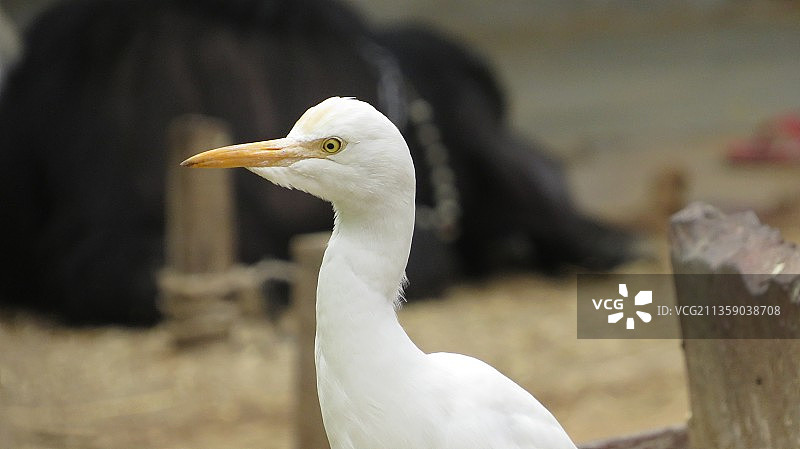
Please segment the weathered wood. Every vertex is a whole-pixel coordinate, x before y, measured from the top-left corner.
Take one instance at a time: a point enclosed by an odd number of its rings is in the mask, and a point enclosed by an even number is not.
[[[178,344],[227,336],[237,308],[231,302],[224,282],[210,280],[208,288],[197,288],[206,275],[219,275],[232,267],[235,259],[234,247],[235,243],[233,220],[234,207],[231,174],[229,170],[193,170],[178,166],[181,161],[198,152],[231,143],[227,127],[218,120],[196,115],[187,115],[174,119],[168,130],[169,152],[166,182],[166,222],[165,251],[166,267],[162,275],[162,296],[160,305],[168,320],[168,324]]]
[[[670,233],[672,264],[676,275],[677,305],[722,304],[735,306],[770,304],[780,306],[780,315],[763,319],[745,319],[733,316],[713,316],[700,321],[681,315],[692,414],[689,424],[690,444],[695,448],[736,449],[779,449],[800,447],[800,284],[800,252],[796,246],[781,239],[779,232],[761,224],[753,213],[726,215],[710,206],[696,203],[673,216]],[[768,337],[773,339],[740,339],[744,336],[752,338]]]
[[[682,425],[678,426],[664,428],[632,435],[588,443],[580,445],[580,449],[689,449],[688,442],[688,438],[686,426]]]
[[[330,233],[318,233],[295,236],[290,242],[290,252],[296,268],[292,296],[298,322],[298,337],[297,346],[298,356],[296,393],[296,437],[295,444],[298,449],[329,449],[329,445],[322,421],[317,391],[315,362],[316,306],[316,298],[317,282],[322,259]]]

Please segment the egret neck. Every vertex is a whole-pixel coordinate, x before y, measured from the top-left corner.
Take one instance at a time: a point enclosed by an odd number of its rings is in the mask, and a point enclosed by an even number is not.
[[[414,190],[410,192],[395,192],[395,201],[371,202],[358,201],[333,203],[336,214],[334,229],[320,269],[317,297],[316,361],[319,375],[321,369],[343,381],[353,367],[360,367],[359,379],[371,374],[362,371],[371,367],[379,372],[407,361],[411,363],[423,354],[413,343],[399,324],[396,314],[396,309],[412,239],[414,220]],[[383,377],[382,372],[371,373]]]

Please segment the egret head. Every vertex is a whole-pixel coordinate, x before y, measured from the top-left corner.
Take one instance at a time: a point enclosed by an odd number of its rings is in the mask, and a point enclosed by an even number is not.
[[[408,148],[401,134],[391,121],[369,104],[352,98],[332,97],[309,109],[302,115],[285,138],[229,146],[204,152],[185,160],[181,165],[192,167],[244,167],[278,185],[302,190],[340,206],[355,206],[390,200],[413,201],[415,182],[413,165]]]

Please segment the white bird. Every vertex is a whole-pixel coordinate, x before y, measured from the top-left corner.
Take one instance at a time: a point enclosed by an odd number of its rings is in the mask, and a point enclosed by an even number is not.
[[[191,167],[244,167],[278,185],[302,190],[332,203],[335,211],[334,229],[323,259],[317,288],[315,353],[319,399],[326,432],[332,449],[576,449],[573,443],[551,413],[524,389],[487,364],[469,356],[449,353],[423,353],[412,341],[398,322],[396,314],[412,239],[415,209],[415,173],[409,150],[399,130],[388,119],[369,104],[355,99],[332,97],[306,111],[285,138],[225,147],[201,153],[181,163]]]

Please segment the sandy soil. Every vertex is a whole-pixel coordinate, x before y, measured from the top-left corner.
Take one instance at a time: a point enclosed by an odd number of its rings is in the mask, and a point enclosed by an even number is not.
[[[286,448],[291,447],[295,355],[290,315],[284,325],[276,328],[257,320],[242,321],[229,342],[180,351],[173,348],[165,328],[143,331],[112,329],[74,330],[59,328],[25,317],[5,318],[0,329],[0,439],[20,448]],[[498,278],[482,284],[454,288],[444,299],[406,305],[400,316],[412,337],[427,351],[452,351],[472,354],[491,363],[529,389],[558,416],[576,440],[587,440],[682,422],[686,415],[687,403],[679,342],[670,340],[654,341],[576,340],[574,279],[547,279],[523,274]]]

